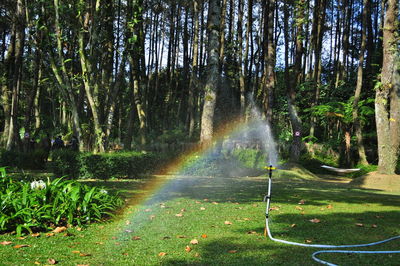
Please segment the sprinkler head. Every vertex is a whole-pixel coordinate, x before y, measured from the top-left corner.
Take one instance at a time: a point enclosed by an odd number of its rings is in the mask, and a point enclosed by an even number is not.
[[[276,170],[276,167],[274,167],[272,165],[264,167],[266,169],[270,171],[275,170]]]

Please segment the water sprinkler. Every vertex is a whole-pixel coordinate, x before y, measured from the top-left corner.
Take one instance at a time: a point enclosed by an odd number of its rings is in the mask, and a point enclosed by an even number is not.
[[[344,248],[367,247],[372,246],[388,242],[393,240],[400,239],[400,235],[396,236],[376,242],[368,243],[364,244],[348,245],[335,245],[313,244],[308,244],[295,242],[279,239],[273,237],[269,228],[269,214],[271,197],[272,177],[272,171],[277,169],[271,165],[264,168],[269,171],[268,188],[267,195],[265,196],[263,201],[267,204],[266,208],[265,217],[266,217],[265,224],[264,235],[269,237],[273,241],[291,245],[306,247],[319,248],[330,249],[332,250],[327,250],[317,251],[312,254],[312,259],[322,264],[332,266],[336,266],[338,265],[323,260],[316,257],[316,255],[323,253],[344,253],[351,254],[349,253],[366,254],[387,254],[400,253],[400,250],[386,251],[370,251],[348,250],[336,250],[339,248]]]

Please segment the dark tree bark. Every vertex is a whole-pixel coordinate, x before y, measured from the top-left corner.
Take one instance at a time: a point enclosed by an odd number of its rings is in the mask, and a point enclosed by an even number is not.
[[[220,27],[220,19],[221,13],[220,8],[220,0],[209,0],[209,10],[207,28],[208,35],[207,54],[207,71],[208,73],[206,83],[204,90],[205,91],[204,102],[201,125],[200,143],[205,144],[209,143],[212,141],[214,130],[214,117],[217,93],[220,75],[219,68],[219,57],[220,41],[219,37]]]
[[[363,83],[363,72],[364,56],[366,48],[367,32],[367,21],[369,12],[368,11],[368,6],[370,6],[369,0],[364,0],[362,16],[362,31],[361,44],[359,58],[359,62],[357,74],[357,82],[354,97],[353,108],[353,112],[352,114],[353,118],[354,130],[356,135],[357,141],[357,146],[359,157],[359,162],[362,164],[368,164],[366,156],[363,142],[361,122],[359,117],[359,113],[358,104],[360,100]]]
[[[379,155],[378,172],[385,174],[394,174],[399,155],[400,135],[400,71],[399,67],[400,63],[398,46],[400,40],[395,36],[399,29],[398,20],[399,13],[397,0],[387,0],[387,7],[384,21],[383,34],[383,62],[381,76],[381,83],[376,92],[375,104],[378,146],[378,157]]]

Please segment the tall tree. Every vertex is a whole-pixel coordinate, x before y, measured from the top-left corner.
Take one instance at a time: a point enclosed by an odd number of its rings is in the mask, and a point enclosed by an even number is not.
[[[22,85],[22,72],[23,56],[25,41],[25,32],[26,20],[25,5],[22,0],[16,0],[16,13],[13,24],[13,30],[15,33],[15,39],[13,40],[14,44],[15,50],[12,66],[10,74],[12,74],[12,79],[10,76],[10,91],[12,92],[11,105],[11,109],[10,122],[8,132],[8,136],[6,148],[7,150],[11,150],[18,143],[19,139],[18,111],[19,111],[18,107],[21,87]]]
[[[359,110],[358,105],[360,100],[361,92],[363,84],[363,74],[364,56],[366,48],[367,36],[367,20],[369,16],[370,12],[369,8],[370,6],[370,0],[364,0],[362,16],[362,29],[361,44],[359,58],[359,63],[357,73],[357,82],[354,97],[353,108],[353,112],[352,114],[353,118],[354,130],[356,135],[357,141],[357,146],[359,157],[359,162],[362,164],[368,164],[365,152],[363,141],[361,123],[359,116]]]
[[[399,45],[400,41],[397,35],[399,28],[398,18],[399,16],[398,0],[388,0],[384,19],[383,36],[383,62],[381,76],[381,82],[376,90],[375,107],[378,144],[378,157],[379,155],[378,172],[386,174],[391,174],[395,173],[396,165],[399,157],[400,135],[400,73]]]
[[[221,15],[220,0],[209,0],[209,8],[207,28],[208,41],[207,46],[207,78],[204,90],[205,94],[201,124],[200,142],[204,144],[209,143],[212,141],[214,130],[214,115],[220,74],[219,69],[219,57],[220,41],[219,37],[220,29],[220,21]]]
[[[189,128],[188,132],[189,134],[189,138],[192,138],[194,132],[195,124],[195,108],[196,104],[195,102],[196,98],[195,95],[197,91],[198,85],[198,60],[199,38],[199,5],[198,0],[193,0],[193,30],[192,63],[192,70],[190,78],[189,89],[188,109],[187,124]]]
[[[275,84],[275,60],[276,52],[275,48],[274,31],[275,2],[275,0],[270,0],[265,2],[264,11],[264,63],[264,71],[262,79],[263,105],[263,109],[265,116],[268,121],[271,121],[272,117],[272,110],[274,94]]]
[[[301,84],[302,69],[301,69],[303,53],[304,30],[303,29],[305,21],[305,13],[306,5],[304,0],[300,0],[296,2],[295,9],[295,22],[294,24],[296,28],[295,53],[294,67],[290,74],[288,56],[289,58],[289,25],[288,27],[289,19],[289,13],[287,0],[284,5],[284,25],[285,47],[285,76],[289,116],[291,124],[293,136],[293,139],[290,150],[290,159],[294,162],[298,162],[300,158],[300,154],[302,146],[301,134],[302,128],[302,122],[298,112],[298,107],[296,104],[296,88]]]

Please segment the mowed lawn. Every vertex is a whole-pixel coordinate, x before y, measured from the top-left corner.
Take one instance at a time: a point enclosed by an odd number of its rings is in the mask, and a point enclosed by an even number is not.
[[[47,265],[56,263],[62,265],[320,265],[312,260],[311,254],[319,249],[291,246],[274,242],[264,236],[265,218],[265,204],[262,200],[267,190],[267,177],[206,177],[158,176],[147,180],[98,182],[87,182],[93,184],[100,184],[112,190],[122,190],[122,194],[127,197],[127,206],[113,219],[103,223],[81,228],[70,228],[64,232],[48,236],[44,233],[19,239],[14,235],[6,234],[0,236],[0,242],[9,244],[0,245],[0,265]],[[276,238],[304,243],[319,244],[357,244],[377,241],[400,234],[400,196],[387,194],[372,190],[364,190],[352,187],[344,182],[319,178],[297,168],[297,170],[278,170],[274,172],[273,179],[270,228]],[[399,265],[400,255],[321,254],[320,258],[341,265]],[[400,250],[399,240],[361,250]]]

